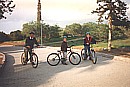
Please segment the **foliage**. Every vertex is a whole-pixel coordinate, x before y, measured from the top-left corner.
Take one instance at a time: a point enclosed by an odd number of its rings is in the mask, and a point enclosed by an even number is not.
[[[21,32],[20,30],[16,30],[18,31],[14,31],[10,33],[10,36],[11,40],[15,41],[19,40],[23,40],[24,38],[24,37]]]
[[[6,18],[4,14],[6,13],[10,13],[11,14],[12,13],[14,8],[15,8],[15,5],[12,5],[12,2],[14,1],[10,0],[0,0],[0,19],[1,19],[5,18],[6,20]]]
[[[91,13],[98,13],[99,19],[98,17],[98,21],[99,23],[104,21],[103,18],[106,18],[104,19],[108,20],[109,29],[108,44],[108,51],[111,51],[112,41],[112,34],[113,26],[111,25],[120,26],[128,26],[128,16],[126,15],[126,11],[128,8],[127,9],[127,4],[123,2],[120,0],[97,0],[98,8],[96,8],[96,10]],[[105,17],[104,16],[106,13],[107,15]]]
[[[43,36],[41,37],[47,38],[47,39],[59,37],[60,27],[57,25],[51,26],[47,24],[43,23],[45,24],[41,24],[34,22],[29,22],[31,23],[27,23],[23,24],[23,26],[22,33],[26,36],[30,35],[29,34],[29,32],[34,31],[36,36],[36,37],[40,38],[41,36],[41,28],[42,26],[42,30]]]
[[[10,39],[9,35],[5,34],[4,32],[0,32],[0,42],[10,41]]]
[[[99,7],[94,11],[91,13],[98,13],[99,19],[98,17],[98,22],[102,22],[104,17],[103,15],[105,15],[105,18],[105,19],[110,20],[112,20],[112,24],[116,26],[125,26],[128,24],[126,23],[128,20],[128,16],[126,15],[126,11],[128,8],[126,3],[121,1],[122,0],[97,0],[97,3]],[[106,16],[105,14],[105,12],[107,14]]]
[[[62,41],[62,36],[64,35],[68,35],[66,36],[71,37],[67,39],[77,39],[82,37],[83,38],[85,37],[85,33],[88,32],[90,32],[92,37],[93,37],[98,41],[102,41],[107,42],[108,34],[108,25],[104,24],[100,24],[89,22],[87,23],[85,23],[81,25],[82,24],[74,23],[73,25],[72,23],[73,28],[71,27],[71,29],[70,29],[67,27],[67,29],[65,28],[66,29],[61,29],[60,27],[56,25],[52,26],[46,24],[42,24],[43,30],[43,39],[44,43],[47,42],[53,42]],[[32,23],[27,23],[23,25],[23,29],[24,30],[20,31],[19,30],[11,32],[10,35],[8,35],[4,33],[6,35],[11,38],[8,40],[21,40],[26,38],[29,34],[29,32],[34,31],[35,33],[36,39],[37,37],[39,41],[41,37],[41,28],[40,24],[36,24],[35,22],[30,22]],[[127,32],[126,29],[123,27],[114,27],[112,34],[113,32],[113,40],[121,39],[125,39],[126,38],[130,35],[129,30]],[[81,33],[79,35],[79,31],[78,30],[76,31],[75,24],[76,24],[76,26],[79,25],[80,25],[79,29]],[[71,25],[70,25],[66,25],[68,26],[72,26]],[[75,34],[73,33],[74,31],[75,33]]]
[[[73,23],[72,25],[67,25],[65,29],[66,31],[66,33],[71,33],[73,35],[82,35],[83,34],[82,30],[82,26],[81,25],[77,23]]]
[[[112,39],[114,40],[121,39],[125,39],[129,36],[126,35],[124,30],[120,28],[116,27],[115,27],[112,33],[113,35]]]
[[[99,25],[95,23],[89,22],[90,23],[85,23],[82,25],[75,23],[71,25],[66,26],[65,31],[64,29],[64,34],[69,35],[67,34],[74,35],[83,36],[84,37],[86,32],[90,32],[93,37],[98,40],[103,40],[107,39],[108,35],[107,33],[108,31],[108,26],[105,24],[101,24]],[[79,27],[77,29],[77,26],[81,26]]]

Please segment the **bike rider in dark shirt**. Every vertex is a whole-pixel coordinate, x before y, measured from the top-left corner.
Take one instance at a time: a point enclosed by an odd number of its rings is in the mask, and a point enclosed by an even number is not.
[[[29,61],[28,57],[28,53],[29,51],[30,58],[30,62],[32,62],[32,49],[34,48],[34,44],[38,45],[36,46],[39,47],[39,45],[36,39],[34,34],[36,33],[33,32],[28,33],[30,34],[30,36],[26,38],[25,45],[25,49],[24,50],[26,58],[26,61]]]
[[[67,41],[67,37],[65,35],[63,38],[63,41],[61,45],[61,50],[63,54],[63,59],[62,57],[61,61],[63,65],[67,65],[66,61],[67,59],[67,50],[68,46]]]

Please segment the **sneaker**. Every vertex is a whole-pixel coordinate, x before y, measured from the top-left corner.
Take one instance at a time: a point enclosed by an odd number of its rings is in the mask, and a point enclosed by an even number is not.
[[[88,55],[87,59],[88,61],[90,57]]]
[[[61,63],[64,65],[69,65],[66,63]]]
[[[83,60],[86,60],[88,58],[83,58]]]
[[[92,57],[88,56],[88,60],[91,60],[91,58]]]

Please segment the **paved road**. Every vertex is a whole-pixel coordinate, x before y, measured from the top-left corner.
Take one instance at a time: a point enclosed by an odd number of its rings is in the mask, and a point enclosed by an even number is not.
[[[7,54],[6,55],[7,58],[6,63],[2,69],[0,69],[0,87],[130,87],[130,63],[128,63],[120,61],[112,60],[112,58],[107,58],[100,56],[98,56],[98,63],[95,65],[92,64],[91,61],[82,61],[80,65],[76,66],[69,64],[70,65],[65,65],[59,64],[59,65],[55,67],[49,66],[46,62],[46,58],[49,53],[54,52],[59,48],[48,47],[44,48],[39,48],[35,49],[35,52],[38,54],[39,58],[39,65],[37,69],[32,68],[30,64],[23,66],[20,62],[20,56],[22,52],[22,47],[0,47],[0,51],[2,51]]]

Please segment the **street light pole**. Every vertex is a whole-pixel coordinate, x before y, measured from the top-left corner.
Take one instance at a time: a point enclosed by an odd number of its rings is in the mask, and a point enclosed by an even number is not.
[[[42,23],[43,25],[43,20],[41,20],[41,45],[42,47],[42,42],[43,42],[42,38],[43,34],[42,31],[43,33],[42,27],[43,29]]]

